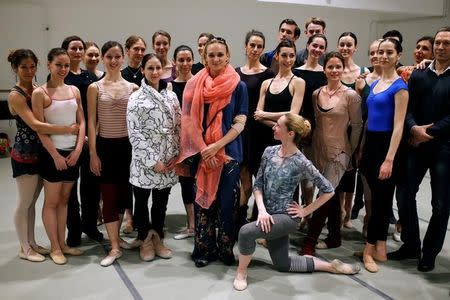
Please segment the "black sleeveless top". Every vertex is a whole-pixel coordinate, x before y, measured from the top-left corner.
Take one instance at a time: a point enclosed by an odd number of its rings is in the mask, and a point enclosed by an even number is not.
[[[263,111],[271,112],[275,112],[290,111],[293,96],[290,94],[289,87],[290,83],[295,75],[293,75],[290,79],[286,87],[280,93],[274,94],[270,92],[270,87],[274,79],[272,79],[266,91],[264,107]]]

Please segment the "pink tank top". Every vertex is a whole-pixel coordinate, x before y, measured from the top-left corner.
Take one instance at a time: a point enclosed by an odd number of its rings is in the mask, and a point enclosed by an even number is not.
[[[127,106],[129,98],[133,90],[133,84],[129,84],[123,94],[120,98],[114,98],[105,90],[103,83],[103,79],[95,83],[98,88],[98,93],[97,108],[99,128],[99,136],[106,138],[120,138],[128,136],[126,117]]]

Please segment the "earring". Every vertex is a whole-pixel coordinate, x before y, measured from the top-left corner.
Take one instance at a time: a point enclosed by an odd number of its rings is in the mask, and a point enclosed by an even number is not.
[[[36,83],[38,80],[37,79],[37,75],[35,75],[35,79]]]

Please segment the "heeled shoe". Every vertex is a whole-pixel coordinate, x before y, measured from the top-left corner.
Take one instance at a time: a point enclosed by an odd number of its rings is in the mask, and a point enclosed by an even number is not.
[[[234,289],[238,291],[242,291],[246,289],[247,289],[248,285],[247,280],[247,275],[245,275],[244,279],[237,279],[236,276],[233,282],[233,285]]]
[[[33,250],[38,253],[42,255],[49,255],[51,251],[50,249],[46,248],[36,244],[37,245],[30,245]]]
[[[379,271],[378,265],[377,265],[372,256],[368,255],[363,255],[363,260],[364,266],[366,270],[372,273],[375,273]]]
[[[83,251],[77,248],[70,247],[66,247],[66,248],[61,249],[63,254],[74,256],[81,256],[83,253]]]
[[[49,254],[53,262],[58,265],[63,265],[67,263],[67,258],[63,255],[62,251],[57,251],[61,253],[61,254],[53,252],[52,252]]]
[[[334,259],[331,263],[333,268],[337,274],[342,274],[351,275],[359,273],[361,269],[361,265],[359,264],[351,264],[345,263],[341,261],[338,259]]]
[[[106,257],[101,260],[100,264],[101,266],[106,267],[112,265],[116,260],[122,256],[122,252],[120,250],[116,249],[112,249]]]
[[[31,262],[41,262],[45,260],[45,256],[41,255],[41,254],[36,252],[31,246],[29,249],[28,247],[27,253],[23,252],[23,251],[21,248],[18,255],[21,259],[27,260]]]
[[[157,232],[153,230],[150,230],[154,232],[152,232],[152,240],[155,250],[155,254],[160,257],[165,259],[169,259],[172,258],[172,251],[164,245],[163,240],[161,240]]]
[[[146,261],[150,261],[154,260],[155,256],[155,248],[152,239],[153,235],[150,231],[140,247],[140,251],[139,253],[141,260]]]

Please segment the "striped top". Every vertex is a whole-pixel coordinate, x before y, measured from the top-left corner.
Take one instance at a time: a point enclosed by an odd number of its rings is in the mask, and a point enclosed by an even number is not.
[[[128,135],[126,119],[126,113],[128,101],[130,96],[133,91],[133,84],[131,83],[127,86],[127,90],[124,90],[124,94],[118,98],[113,98],[104,87],[103,82],[105,81],[101,80],[96,83],[98,90],[98,94],[97,109],[99,129],[99,136],[106,138],[118,138],[127,137]]]

